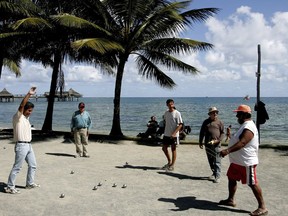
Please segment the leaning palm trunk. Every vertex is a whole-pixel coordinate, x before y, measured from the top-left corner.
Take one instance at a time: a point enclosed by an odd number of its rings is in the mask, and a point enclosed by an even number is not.
[[[55,53],[54,58],[54,62],[52,76],[48,101],[47,109],[45,119],[42,127],[42,131],[45,132],[52,132],[53,117],[54,103],[55,96],[56,92],[57,85],[57,81],[59,70],[59,69],[61,62],[61,52],[59,51]]]
[[[120,60],[117,72],[116,79],[114,97],[114,108],[113,117],[112,128],[110,134],[110,136],[117,137],[122,137],[123,135],[121,128],[120,122],[120,108],[121,92],[122,82],[125,64],[126,60],[122,59],[123,60]]]

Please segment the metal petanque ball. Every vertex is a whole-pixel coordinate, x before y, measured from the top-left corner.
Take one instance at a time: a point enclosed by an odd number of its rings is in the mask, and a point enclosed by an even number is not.
[[[100,182],[99,181],[98,186],[102,186],[102,183]]]
[[[3,149],[6,149],[6,147],[3,147]]]
[[[117,187],[117,184],[115,183],[111,186],[113,187]]]
[[[122,188],[126,188],[128,186],[125,184],[123,184]]]
[[[96,186],[94,186],[93,190],[97,190],[99,188]]]
[[[72,174],[76,173],[72,170],[70,173],[71,174]]]
[[[64,198],[65,196],[65,194],[63,192],[60,196],[60,198]]]

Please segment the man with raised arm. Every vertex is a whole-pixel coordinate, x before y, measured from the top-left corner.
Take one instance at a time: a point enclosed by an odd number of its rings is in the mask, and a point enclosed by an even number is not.
[[[15,187],[16,176],[20,171],[22,167],[23,162],[26,161],[28,165],[27,175],[26,182],[26,189],[30,189],[40,187],[40,185],[34,183],[34,179],[36,168],[36,160],[33,149],[31,143],[32,137],[31,126],[29,120],[29,118],[34,108],[34,103],[29,102],[29,98],[36,93],[36,87],[32,87],[26,95],[22,101],[19,107],[17,113],[13,117],[13,140],[15,143],[15,161],[9,176],[8,179],[7,187],[5,187],[5,193],[16,194],[21,193]]]

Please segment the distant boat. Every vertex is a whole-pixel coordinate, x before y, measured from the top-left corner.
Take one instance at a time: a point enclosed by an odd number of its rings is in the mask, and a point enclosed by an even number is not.
[[[247,95],[242,99],[245,100],[249,100],[251,98],[249,97],[251,96]]]

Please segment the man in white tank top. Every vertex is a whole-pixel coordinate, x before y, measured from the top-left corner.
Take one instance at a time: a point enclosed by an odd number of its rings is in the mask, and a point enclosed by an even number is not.
[[[235,207],[236,205],[234,198],[237,188],[237,181],[241,180],[242,184],[247,184],[252,190],[257,200],[258,204],[258,208],[254,211],[249,214],[252,215],[267,215],[268,213],[262,194],[262,191],[258,183],[258,179],[256,177],[256,167],[259,162],[258,159],[258,151],[259,145],[258,132],[257,128],[255,124],[251,118],[251,108],[246,105],[241,105],[233,112],[237,112],[236,116],[240,125],[241,125],[239,129],[236,133],[232,135],[227,149],[221,151],[220,154],[223,158],[224,157],[229,154],[230,164],[228,171],[227,170],[229,195],[226,200],[222,200],[218,203],[221,205],[231,206]]]

